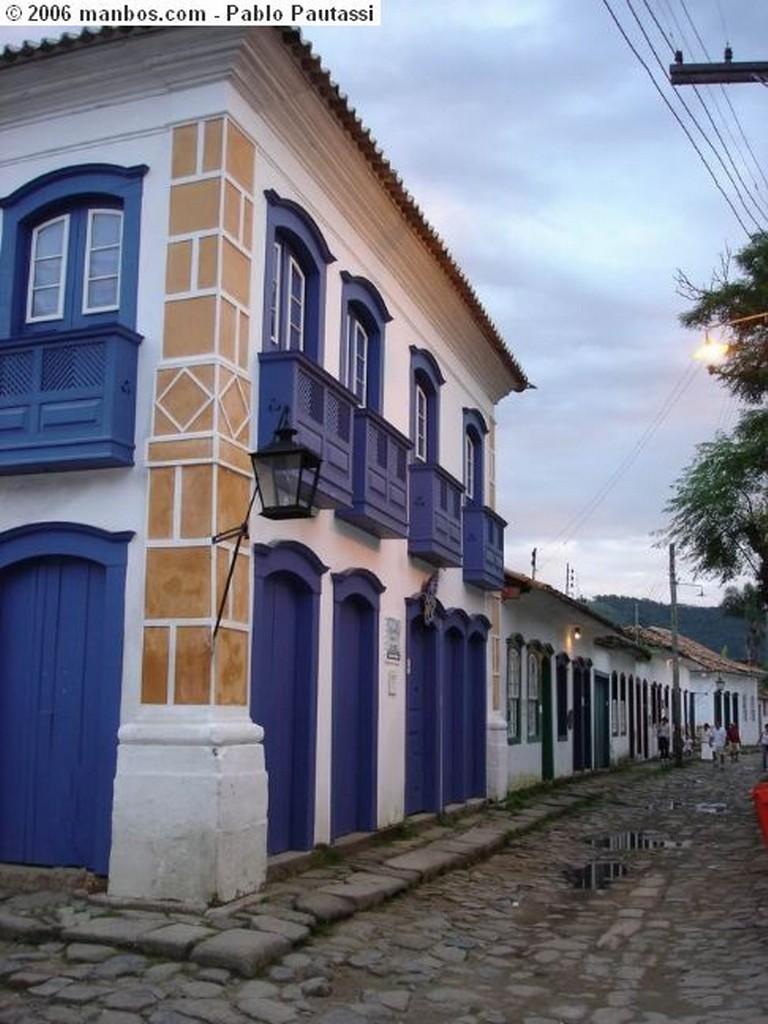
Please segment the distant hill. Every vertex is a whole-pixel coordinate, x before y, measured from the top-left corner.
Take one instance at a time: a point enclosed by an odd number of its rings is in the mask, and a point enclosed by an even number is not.
[[[700,643],[716,652],[739,661],[746,660],[745,627],[743,620],[725,616],[719,607],[703,607],[678,604],[678,630],[680,634]],[[586,603],[591,609],[619,625],[630,626],[636,622],[643,626],[658,626],[670,629],[670,605],[653,601],[615,595],[599,595]],[[762,662],[766,663],[766,654],[764,650]]]

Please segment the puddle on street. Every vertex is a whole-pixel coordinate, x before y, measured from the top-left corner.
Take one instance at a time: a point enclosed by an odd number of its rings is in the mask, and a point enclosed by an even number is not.
[[[724,803],[699,803],[695,805],[695,810],[700,813],[707,813],[712,814],[725,813],[728,809],[728,805]]]
[[[604,889],[615,879],[625,876],[628,872],[627,864],[617,861],[594,861],[579,867],[571,867],[564,872],[566,879],[572,887],[580,889]]]
[[[685,844],[666,838],[659,833],[638,831],[626,831],[619,833],[611,834],[595,837],[588,840],[589,844],[612,851],[649,850],[667,848],[680,848]]]

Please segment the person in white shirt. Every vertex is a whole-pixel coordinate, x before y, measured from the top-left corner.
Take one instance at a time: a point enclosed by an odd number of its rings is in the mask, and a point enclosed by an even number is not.
[[[725,727],[721,724],[715,727],[712,738],[715,767],[719,763],[720,767],[724,770],[725,760],[725,753],[727,738]]]

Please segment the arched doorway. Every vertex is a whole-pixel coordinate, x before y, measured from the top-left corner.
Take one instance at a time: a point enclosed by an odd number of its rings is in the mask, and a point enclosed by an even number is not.
[[[264,728],[264,749],[268,780],[268,853],[275,854],[289,850],[309,850],[314,843],[318,636],[319,606],[322,576],[326,568],[310,549],[292,541],[272,545],[256,545],[253,550],[255,567],[251,713],[254,721]]]
[[[334,575],[334,655],[331,768],[331,838],[356,832],[373,830],[377,823],[377,799],[379,652],[379,597],[385,587],[371,574],[363,569]]]
[[[111,841],[111,821],[122,674],[125,570],[130,533],[112,533],[77,524],[48,523],[12,530],[0,536],[0,860],[48,866],[82,866],[101,874],[107,874]]]

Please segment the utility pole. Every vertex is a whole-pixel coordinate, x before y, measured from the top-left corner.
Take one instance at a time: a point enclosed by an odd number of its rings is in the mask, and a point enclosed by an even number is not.
[[[672,691],[673,745],[675,764],[681,768],[683,764],[681,722],[681,706],[678,636],[677,582],[675,571],[675,543],[669,543],[669,570],[671,605],[670,614],[673,682]]]
[[[749,83],[765,83],[768,79],[768,61],[734,62],[731,48],[726,46],[723,63],[684,64],[682,52],[676,51],[674,64],[670,65],[670,81],[673,86],[686,85]]]

